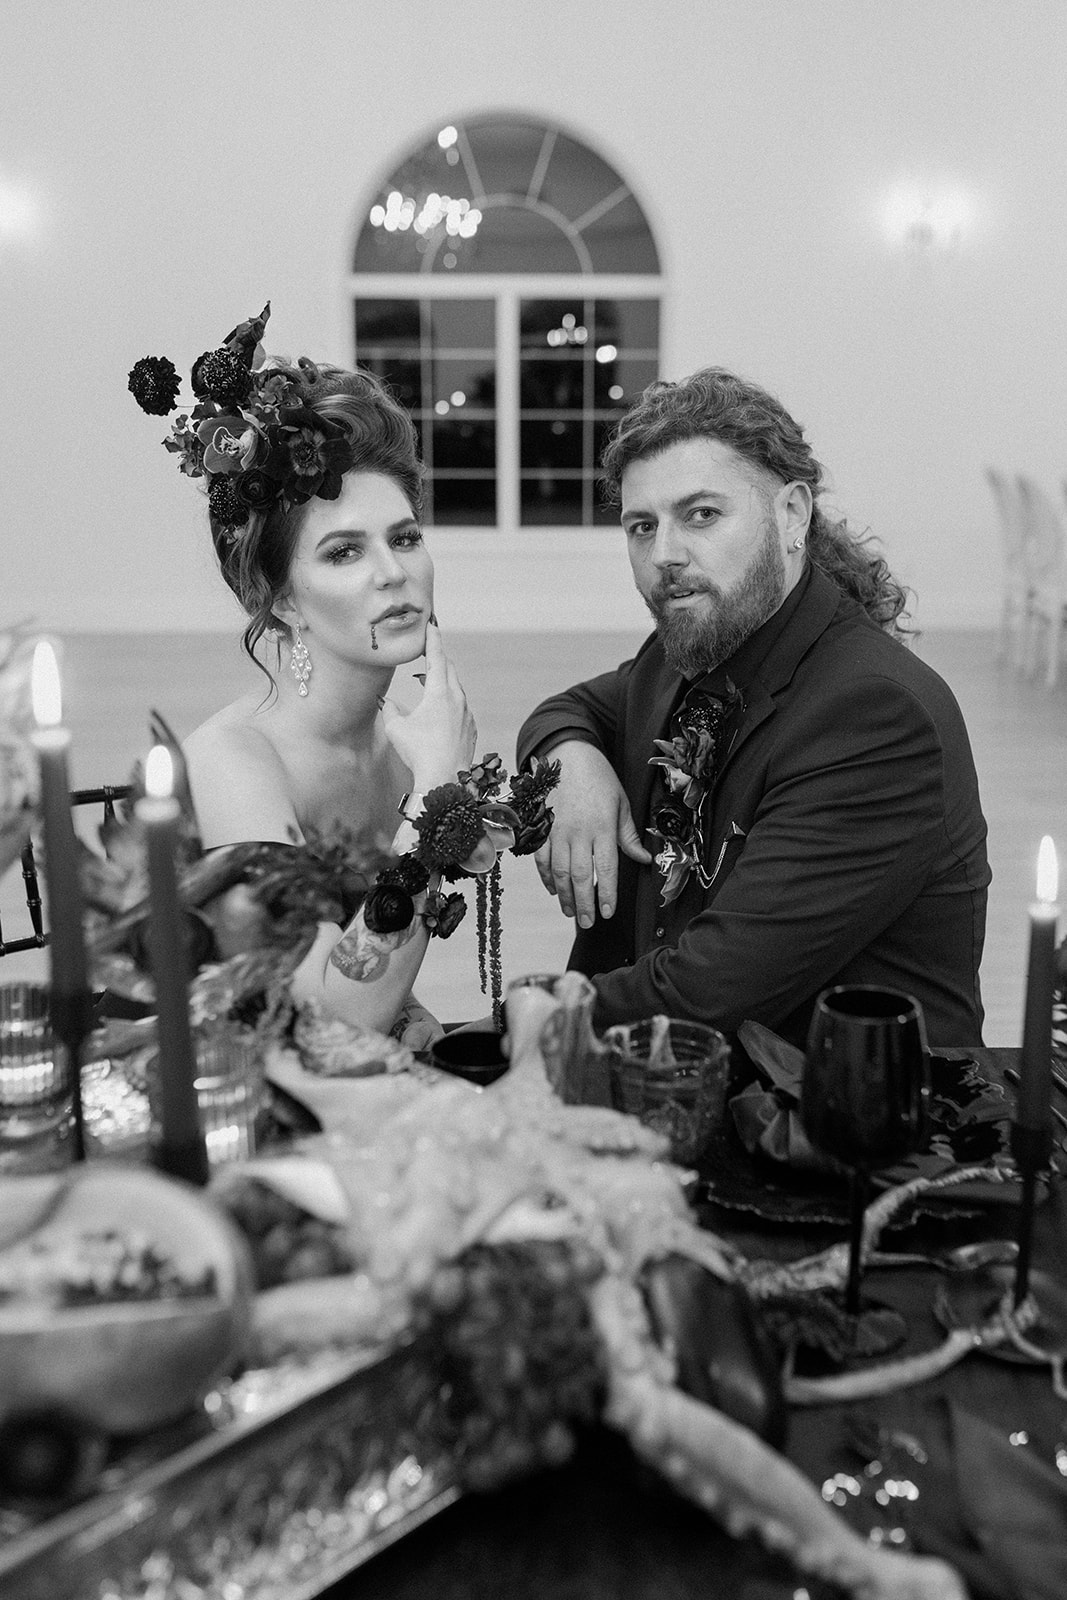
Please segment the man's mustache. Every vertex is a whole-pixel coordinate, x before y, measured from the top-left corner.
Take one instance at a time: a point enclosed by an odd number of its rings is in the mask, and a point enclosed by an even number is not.
[[[649,603],[655,607],[661,607],[669,600],[684,594],[695,593],[707,594],[719,600],[723,599],[722,592],[716,585],[703,581],[689,581],[691,582],[668,584],[657,584],[649,594]]]

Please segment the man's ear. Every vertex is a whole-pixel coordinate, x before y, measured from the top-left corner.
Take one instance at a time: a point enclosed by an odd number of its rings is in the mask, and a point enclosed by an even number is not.
[[[779,524],[786,543],[790,543],[796,538],[805,538],[809,528],[813,507],[813,499],[809,484],[800,481],[795,481],[782,487],[778,495]]]

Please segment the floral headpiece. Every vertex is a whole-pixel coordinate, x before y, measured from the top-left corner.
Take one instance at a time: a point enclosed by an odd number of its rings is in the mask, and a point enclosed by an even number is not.
[[[301,386],[282,371],[265,366],[261,341],[270,312],[269,301],[259,315],[240,324],[214,349],[203,353],[190,370],[194,404],[176,417],[164,447],[179,456],[179,469],[190,478],[206,477],[210,509],[217,523],[237,539],[252,513],[264,512],[280,502],[287,508],[305,503],[314,496],[327,500],[337,499],[352,454],[344,429],[308,408]],[[181,384],[175,366],[167,357],[147,357],[138,360],[129,373],[128,387],[143,410],[151,415],[168,416],[177,406]],[[314,365],[300,358],[311,379],[317,374]]]

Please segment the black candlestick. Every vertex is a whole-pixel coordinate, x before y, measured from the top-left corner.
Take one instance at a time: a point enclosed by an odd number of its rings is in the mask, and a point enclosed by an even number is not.
[[[72,1104],[73,1157],[75,1161],[84,1161],[85,1155],[84,1124],[81,1073],[84,1041],[91,1030],[93,1020],[92,995],[86,990],[79,993],[52,993],[50,1004],[52,1033],[63,1045],[66,1052],[68,1072],[71,1084]]]
[[[1021,1176],[1022,1190],[1018,1223],[1018,1250],[1013,1295],[1013,1301],[1016,1308],[1022,1303],[1028,1292],[1037,1179],[1040,1173],[1048,1166],[1053,1146],[1051,1127],[1035,1128],[1012,1122],[1010,1135],[1011,1151]]]

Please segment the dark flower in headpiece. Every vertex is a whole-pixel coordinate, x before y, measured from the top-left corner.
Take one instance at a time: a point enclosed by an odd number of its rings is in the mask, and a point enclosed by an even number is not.
[[[211,473],[232,474],[243,472],[252,464],[259,445],[259,434],[250,422],[240,414],[220,414],[208,418],[197,426],[197,436],[204,448],[204,468]]]
[[[291,486],[294,502],[300,503],[314,495],[327,500],[337,498],[340,493],[344,468],[349,464],[347,448],[343,436],[324,425],[323,420],[312,413],[304,411],[293,413],[278,429],[279,441],[287,468],[286,477],[291,473],[297,481]]]
[[[194,393],[199,398],[208,398],[223,406],[240,406],[247,398],[251,390],[252,380],[249,368],[236,351],[223,347],[202,355],[194,365],[191,380]]]
[[[278,480],[262,468],[251,468],[250,470],[237,474],[233,481],[235,493],[239,500],[252,511],[263,511],[270,507],[281,496],[282,486]]]
[[[223,526],[231,529],[243,526],[248,520],[249,508],[242,503],[237,494],[233,481],[227,476],[218,475],[213,477],[209,491],[209,506],[212,517]]]
[[[128,388],[144,411],[149,414],[165,416],[174,408],[180,388],[180,382],[175,366],[168,358],[146,357],[137,361],[128,376]]]
[[[443,784],[431,791],[425,798],[425,809],[414,821],[413,825],[420,837],[416,853],[421,861],[432,870],[455,866],[467,860],[472,854],[483,835],[483,821],[476,804],[467,790],[458,784]]]

